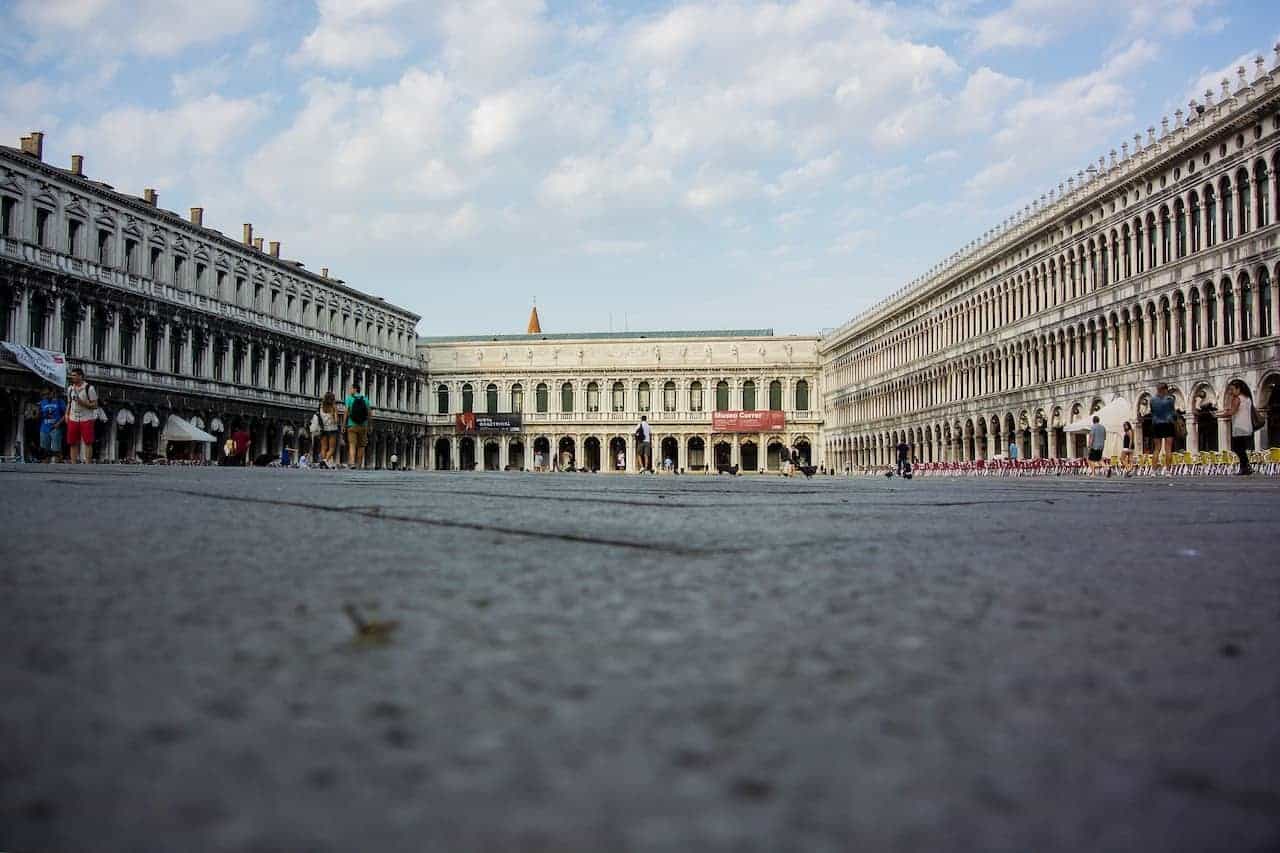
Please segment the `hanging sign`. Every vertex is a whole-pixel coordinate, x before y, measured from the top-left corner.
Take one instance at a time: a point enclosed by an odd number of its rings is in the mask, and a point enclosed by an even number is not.
[[[761,410],[751,411],[718,411],[712,413],[712,431],[720,433],[749,433],[781,431],[785,429],[785,416],[783,411]]]
[[[8,342],[0,342],[0,360],[14,362],[37,374],[46,381],[62,389],[67,387],[65,356],[61,353]]]
[[[522,426],[522,417],[520,413],[462,413],[455,416],[455,424],[457,432],[464,434],[479,434],[520,433]]]

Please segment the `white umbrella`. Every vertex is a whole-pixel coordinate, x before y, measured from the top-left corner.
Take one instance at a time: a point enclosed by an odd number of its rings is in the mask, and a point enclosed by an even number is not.
[[[160,440],[174,442],[189,441],[215,443],[217,440],[214,436],[196,427],[189,422],[175,415],[170,415],[166,421]]]
[[[1119,455],[1122,443],[1123,424],[1130,419],[1130,406],[1125,398],[1117,397],[1092,414],[1087,415],[1065,427],[1065,431],[1069,433],[1088,432],[1093,425],[1092,420],[1096,416],[1106,429],[1104,455],[1109,456]]]

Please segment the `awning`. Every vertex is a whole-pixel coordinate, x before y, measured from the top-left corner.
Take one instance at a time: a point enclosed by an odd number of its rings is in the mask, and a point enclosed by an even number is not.
[[[1130,419],[1130,407],[1125,399],[1117,397],[1094,413],[1084,416],[1066,427],[1064,432],[1073,433],[1088,432],[1092,426],[1092,417],[1097,417],[1106,430],[1104,442],[1104,454],[1108,456],[1118,455],[1121,449],[1123,436],[1123,424]]]
[[[116,415],[116,423],[121,426],[127,426],[133,424],[135,421],[135,417],[130,410],[121,408]]]
[[[169,415],[161,435],[161,440],[171,442],[193,441],[198,442],[216,442],[217,440],[214,436],[196,427],[191,423],[175,415]]]
[[[194,426],[199,429],[205,429],[205,424],[202,418],[198,416],[194,416],[190,419],[190,423]]]

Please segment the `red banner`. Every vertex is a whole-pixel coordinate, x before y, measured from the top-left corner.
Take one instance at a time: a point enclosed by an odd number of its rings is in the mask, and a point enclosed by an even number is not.
[[[781,431],[785,429],[784,411],[756,410],[754,411],[717,411],[712,413],[712,424],[713,432],[724,433],[748,433]]]

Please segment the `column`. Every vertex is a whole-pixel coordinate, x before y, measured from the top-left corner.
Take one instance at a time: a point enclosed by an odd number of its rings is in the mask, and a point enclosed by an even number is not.
[[[45,348],[56,351],[62,350],[64,298],[59,294],[52,297],[48,302],[53,313],[50,324],[50,340],[45,342]]]
[[[1031,458],[1035,459],[1040,457],[1040,448],[1039,431],[1033,423],[1031,433]]]
[[[1199,430],[1198,419],[1190,412],[1186,420],[1187,429],[1186,444],[1186,450],[1192,452],[1199,452]]]
[[[29,341],[30,322],[29,309],[31,290],[29,286],[20,286],[16,307],[16,314],[14,324],[14,336],[13,341],[21,345],[27,345]]]

